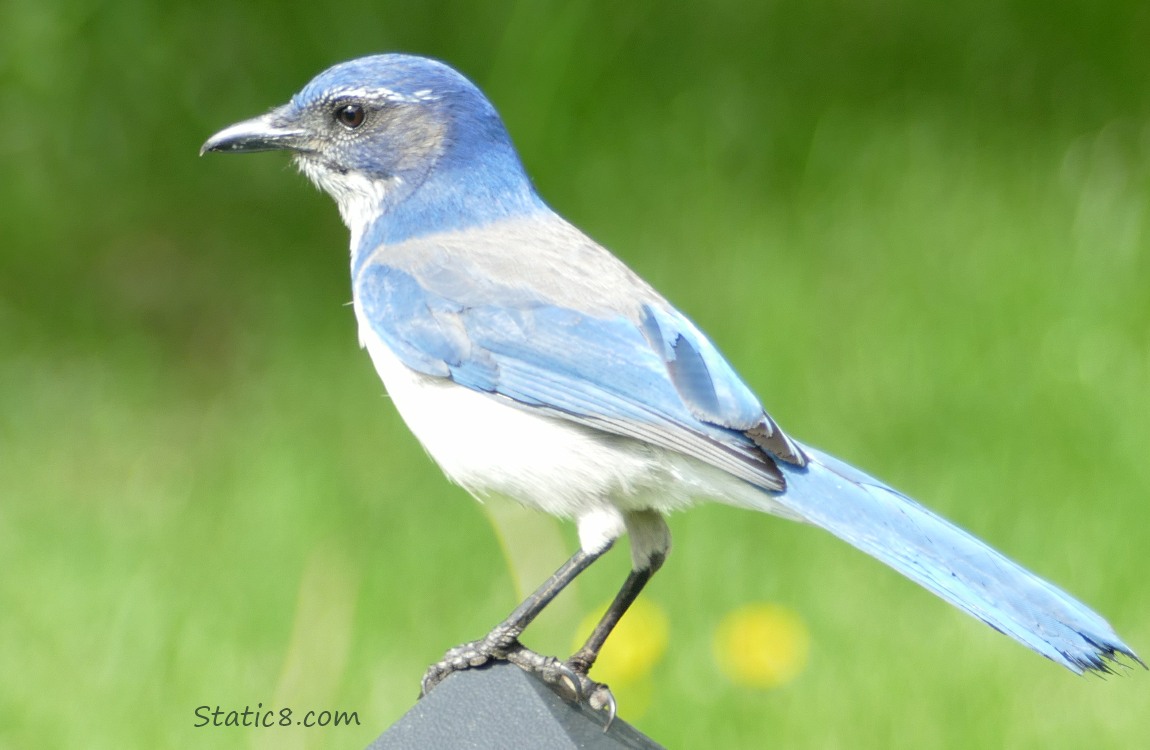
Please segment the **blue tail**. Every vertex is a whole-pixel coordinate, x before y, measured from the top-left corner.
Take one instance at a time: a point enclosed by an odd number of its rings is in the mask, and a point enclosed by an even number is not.
[[[1111,672],[1119,654],[1145,665],[1103,618],[1067,594],[1019,566],[974,537],[873,478],[832,457],[806,446],[802,447],[811,460],[804,470],[782,465],[789,486],[784,494],[771,493],[773,502],[874,557],[958,607],[1037,652],[1079,674],[1089,671]]]

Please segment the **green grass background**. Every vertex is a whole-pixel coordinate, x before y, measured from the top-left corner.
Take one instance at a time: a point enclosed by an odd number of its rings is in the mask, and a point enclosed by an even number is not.
[[[707,330],[788,432],[873,471],[1097,607],[1144,657],[1150,649],[1150,293],[1150,7],[1139,0],[1079,3],[877,0],[817,2],[332,2],[6,0],[0,7],[0,644],[0,747],[362,747],[412,704],[423,667],[449,646],[482,633],[516,603],[515,579],[485,509],[448,484],[403,427],[356,340],[347,275],[346,235],[333,206],[276,156],[196,159],[198,145],[216,129],[281,103],[324,66],[373,51],[404,50],[441,57],[475,78],[500,108],[543,195],[562,213],[615,251]],[[708,505],[670,519],[677,547],[648,594],[671,618],[671,649],[652,673],[652,703],[633,722],[669,747],[1129,748],[1144,744],[1150,713],[1150,674],[1079,679],[1003,638],[823,533],[770,518]],[[798,680],[768,693],[733,686],[710,659],[710,637],[725,611],[760,599],[796,610],[812,632],[812,661]],[[348,729],[193,729],[195,706],[259,704],[358,711],[363,725]],[[577,618],[609,597],[628,563],[617,551],[527,641],[544,649],[566,650]],[[559,564],[576,542],[565,528],[558,546],[535,551],[543,568]]]

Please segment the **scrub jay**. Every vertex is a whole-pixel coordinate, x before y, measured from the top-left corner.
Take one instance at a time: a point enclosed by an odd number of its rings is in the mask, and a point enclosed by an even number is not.
[[[671,537],[663,515],[705,498],[820,526],[1029,648],[1075,672],[1111,672],[1119,654],[1140,662],[1102,616],[880,481],[785,434],[706,335],[625,264],[550,209],[535,192],[495,108],[472,83],[444,63],[416,56],[385,54],[341,63],[320,74],[282,107],[222,130],[207,141],[200,152],[290,151],[299,170],[335,200],[351,235],[351,275],[359,336],[404,421],[449,478],[478,497],[496,492],[577,523],[580,549],[485,638],[452,649],[423,677],[424,694],[451,672],[503,658],[539,674],[598,709],[615,710],[609,690],[586,676],[608,634],[668,554]],[[565,662],[531,652],[519,643],[519,635],[560,590],[627,533],[633,569],[586,644]]]

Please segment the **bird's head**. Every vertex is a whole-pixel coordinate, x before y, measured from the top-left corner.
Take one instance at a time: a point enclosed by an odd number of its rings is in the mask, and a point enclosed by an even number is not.
[[[357,59],[334,66],[317,76],[287,103],[261,116],[232,125],[209,138],[200,153],[290,150],[303,174],[336,200],[344,220],[353,233],[353,251],[360,238],[382,220],[376,240],[398,239],[426,232],[457,228],[540,206],[496,110],[475,85],[453,69],[438,61],[410,55],[388,54]]]

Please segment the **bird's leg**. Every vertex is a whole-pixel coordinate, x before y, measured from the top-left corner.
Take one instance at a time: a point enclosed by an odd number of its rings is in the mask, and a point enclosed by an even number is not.
[[[602,617],[582,647],[564,663],[576,677],[582,692],[590,705],[597,708],[606,707],[613,717],[614,711],[614,700],[606,686],[591,680],[588,674],[607,638],[651,578],[664,562],[671,546],[670,532],[661,513],[649,510],[627,512],[624,520],[631,540],[632,570]]]
[[[630,573],[610,605],[582,647],[571,656],[563,665],[570,670],[570,674],[562,674],[563,679],[577,687],[576,697],[585,700],[592,708],[607,710],[609,726],[616,713],[616,702],[608,687],[591,679],[588,674],[607,638],[661,564],[664,558],[662,554],[651,555],[650,565]]]
[[[603,645],[607,638],[650,579],[663,562],[663,557],[660,555],[651,557],[650,566],[630,573],[610,605],[582,647],[565,662],[577,674],[586,675],[595,662]]]
[[[543,656],[523,647],[518,640],[522,632],[559,593],[582,572],[610,548],[610,543],[592,552],[580,549],[537,589],[529,596],[502,622],[481,639],[460,645],[447,651],[443,659],[429,667],[422,681],[421,696],[426,694],[451,673],[483,665],[495,658],[511,662],[530,672],[538,674],[547,682],[555,685],[561,680],[568,682],[576,698],[582,695],[582,687],[571,669],[555,658]]]

